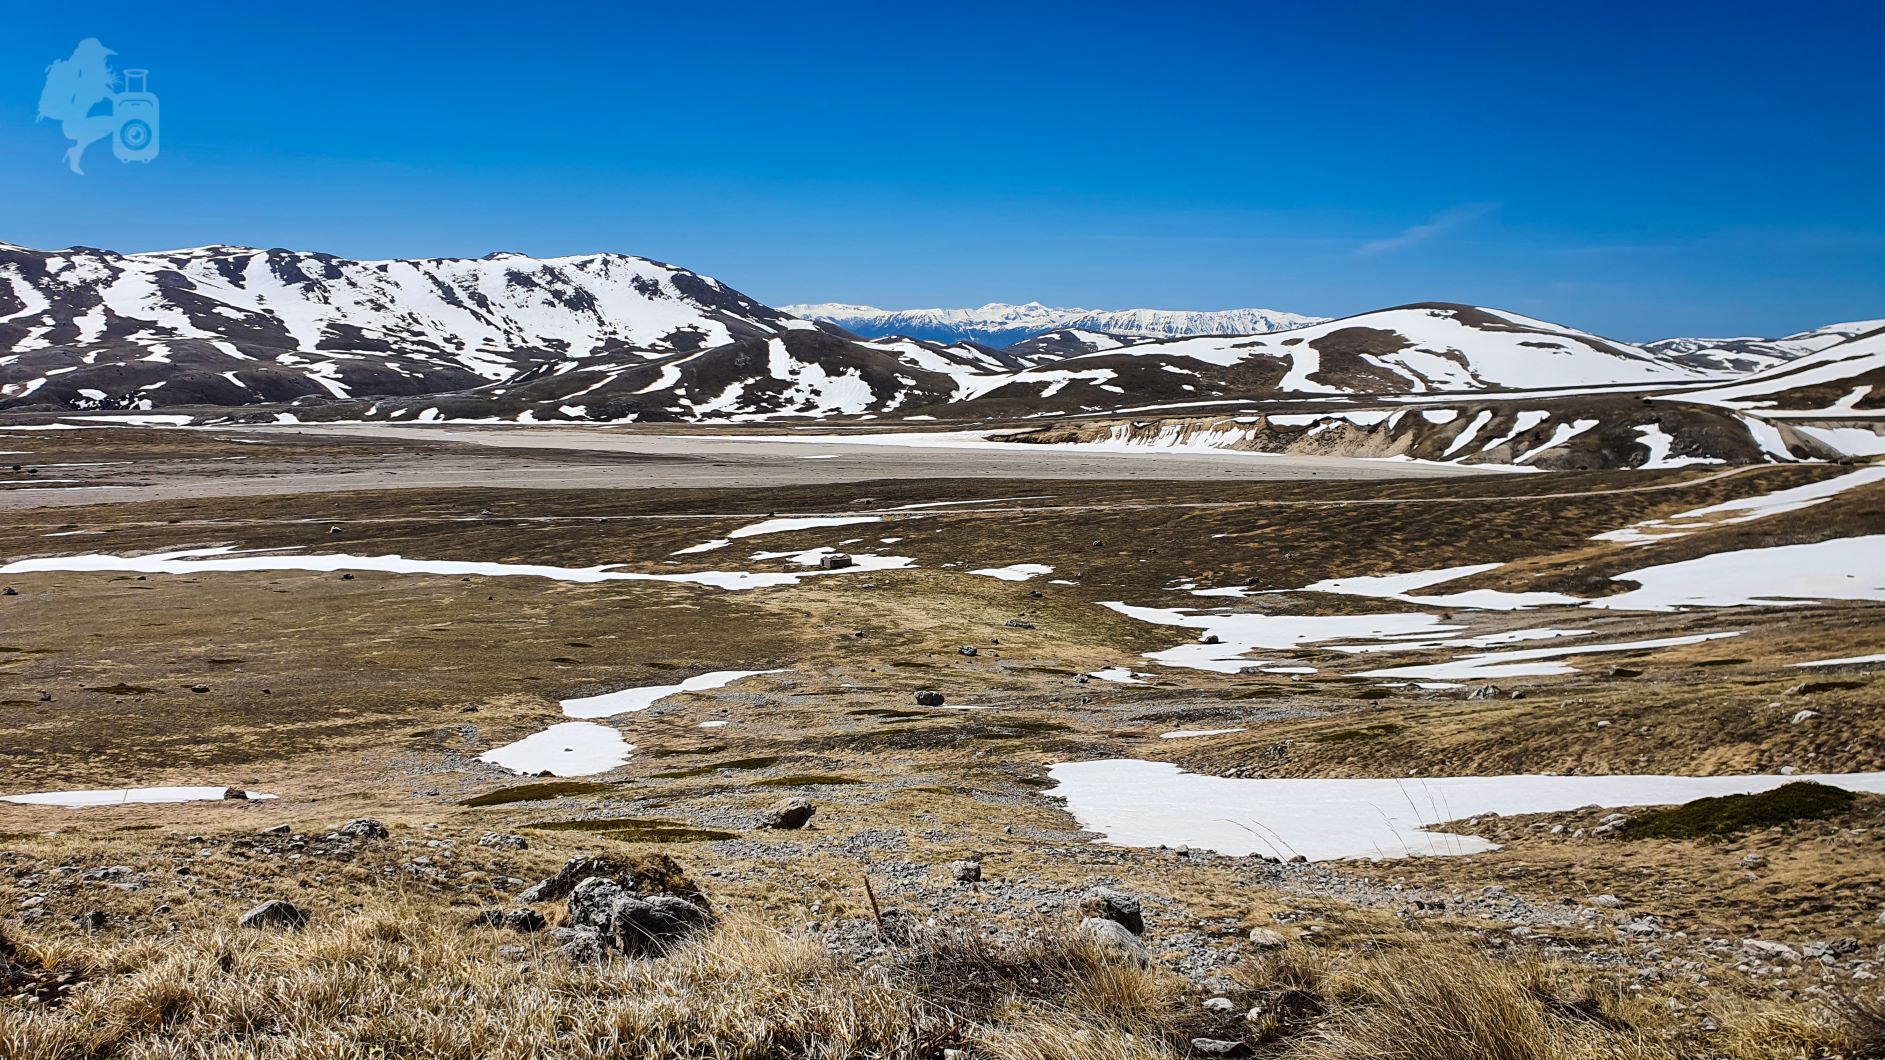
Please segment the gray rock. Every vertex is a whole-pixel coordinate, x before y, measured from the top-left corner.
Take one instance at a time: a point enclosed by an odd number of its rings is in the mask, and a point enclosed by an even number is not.
[[[666,952],[672,945],[712,924],[711,914],[693,902],[675,895],[640,896],[627,891],[612,880],[593,876],[580,882],[571,893],[568,902],[569,922],[576,930],[592,932],[602,946],[633,957],[652,956]]]
[[[528,844],[524,837],[511,834],[488,832],[479,837],[478,845],[483,847],[516,850],[527,850]]]
[[[1117,956],[1143,962],[1149,959],[1144,947],[1131,931],[1117,921],[1099,917],[1088,917],[1082,920],[1077,930],[1078,937],[1102,951]]]
[[[775,803],[762,812],[760,820],[761,827],[773,829],[792,830],[804,828],[816,812],[816,807],[811,801],[802,797],[789,797]]]
[[[826,570],[846,569],[854,565],[853,557],[848,554],[833,552],[819,557],[819,568]]]
[[[350,821],[337,830],[342,835],[362,839],[379,839],[388,837],[390,833],[384,824],[374,819],[361,818]]]
[[[571,964],[598,964],[608,956],[608,950],[600,933],[591,928],[558,928],[551,936],[560,943],[556,953]]]
[[[1098,918],[1118,923],[1133,935],[1143,934],[1145,927],[1142,906],[1137,899],[1112,889],[1103,887],[1095,887],[1082,894],[1077,909],[1081,916],[1088,919]]]
[[[270,900],[258,904],[243,915],[238,922],[241,927],[262,930],[297,930],[307,926],[310,920],[309,913],[284,900]]]
[[[982,881],[982,867],[979,860],[957,860],[950,863],[950,869],[956,881],[966,883],[976,883]]]
[[[291,835],[293,830],[291,825],[287,823],[281,823],[262,830],[261,834],[274,836]]]
[[[1284,948],[1287,944],[1287,939],[1277,931],[1263,927],[1254,927],[1249,931],[1248,940],[1251,945],[1259,949],[1269,950]]]
[[[1242,1056],[1249,1051],[1242,1041],[1221,1040],[1204,1037],[1197,1037],[1190,1040],[1191,1050],[1198,1055],[1211,1056]]]
[[[959,647],[958,651],[961,656],[968,657],[975,657],[979,655],[979,649],[973,646],[966,645]]]
[[[503,915],[501,922],[504,927],[520,933],[532,934],[542,931],[548,924],[542,913],[530,908],[522,908],[509,911]]]
[[[922,690],[915,693],[915,701],[919,706],[938,707],[945,705],[945,697],[941,692],[933,690]]]

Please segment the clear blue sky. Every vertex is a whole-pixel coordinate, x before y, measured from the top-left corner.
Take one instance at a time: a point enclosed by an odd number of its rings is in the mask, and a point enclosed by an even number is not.
[[[1078,3],[1074,4],[632,3],[362,4],[12,4],[0,17],[0,241],[147,250],[216,242],[322,250],[358,257],[629,251],[706,271],[768,303],[837,300],[900,307],[1029,300],[1094,307],[1267,307],[1334,315],[1420,299],[1488,303],[1635,340],[1674,334],[1776,334],[1885,312],[1885,22],[1879,4]],[[123,165],[95,145],[82,179],[64,170],[58,126],[33,120],[46,66],[88,36],[118,51],[117,68],[147,67],[163,108],[161,157],[149,165]]]

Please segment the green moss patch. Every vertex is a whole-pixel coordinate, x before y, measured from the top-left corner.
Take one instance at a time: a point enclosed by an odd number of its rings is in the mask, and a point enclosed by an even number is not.
[[[504,788],[463,800],[460,805],[472,807],[492,806],[578,795],[602,793],[616,790],[614,785],[604,783],[573,781],[547,781]]]
[[[527,829],[562,832],[582,832],[621,842],[664,843],[716,841],[737,838],[737,833],[722,830],[698,827],[684,822],[651,818],[610,818],[603,819],[538,822],[522,826]]]
[[[703,776],[722,770],[750,770],[770,767],[779,761],[779,755],[769,755],[709,764],[687,769],[663,772],[650,775],[654,779],[682,779]]]
[[[1765,793],[1704,798],[1670,809],[1648,813],[1631,820],[1621,831],[1625,839],[1660,838],[1683,839],[1725,836],[1800,820],[1822,819],[1847,811],[1856,797],[1847,790],[1810,782],[1793,782]]]

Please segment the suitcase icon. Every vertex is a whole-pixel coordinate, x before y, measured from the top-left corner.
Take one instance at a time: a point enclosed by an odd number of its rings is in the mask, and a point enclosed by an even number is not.
[[[113,154],[121,162],[149,162],[159,154],[159,98],[147,90],[148,70],[124,70],[125,90],[114,97],[113,115],[116,125],[113,135]]]

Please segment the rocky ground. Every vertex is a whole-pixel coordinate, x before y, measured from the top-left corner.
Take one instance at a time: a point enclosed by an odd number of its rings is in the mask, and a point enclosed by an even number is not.
[[[1863,795],[1826,812],[1686,839],[1633,834],[1652,807],[1477,818],[1445,826],[1500,845],[1471,856],[1307,863],[1105,843],[1072,815],[1046,772],[1054,763],[1144,757],[1230,777],[1384,777],[1550,773],[1852,772],[1885,768],[1885,685],[1876,667],[1793,670],[1790,662],[1877,652],[1877,603],[1644,613],[1449,611],[1475,635],[1574,622],[1612,641],[1731,630],[1736,638],[1577,660],[1574,673],[1426,689],[1354,677],[1363,660],[1308,644],[1288,654],[1315,674],[1236,674],[1156,665],[1143,657],[1192,636],[1102,608],[1102,602],[1333,615],[1424,610],[1412,603],[1319,595],[1198,599],[1188,587],[1294,588],[1322,579],[1504,561],[1473,586],[1586,592],[1609,573],[1734,547],[1879,532],[1878,492],[1641,547],[1593,543],[1595,532],[1818,480],[1841,469],[1779,467],[1389,481],[1251,482],[881,480],[743,489],[450,489],[123,502],[15,511],[0,532],[3,558],[224,547],[643,570],[794,570],[751,554],[824,549],[909,556],[911,565],[732,593],[685,584],[325,571],[7,573],[0,651],[0,793],[141,785],[225,785],[280,797],[77,809],[0,804],[0,1052],[9,1055],[595,1055],[626,1026],[643,1027],[644,1055],[1272,1055],[1355,1056],[1396,1011],[1444,1002],[1542,1020],[1530,1052],[1430,1052],[1417,1056],[1869,1055],[1861,1030],[1885,960],[1885,798]],[[604,720],[635,746],[619,767],[576,778],[525,778],[480,758],[561,719],[558,701],[730,669],[780,671]],[[496,1014],[528,999],[586,1029],[513,1042],[462,1014],[457,1038],[386,1027],[322,1000],[349,990],[307,962],[345,952],[413,1012],[450,1027],[452,988]],[[167,432],[72,432],[23,442],[71,463],[107,444],[149,479],[178,454]],[[633,980],[648,998],[684,992],[728,1018],[610,1008],[605,1032],[568,1008],[574,990]],[[904,1038],[801,1022],[813,996],[864,1005],[934,994],[948,1009],[895,1007]],[[860,516],[877,523],[806,527],[704,553],[673,555],[773,515]],[[730,968],[786,962],[814,977],[775,997],[756,970],[745,1002],[712,983]],[[358,440],[304,456],[352,472],[408,454]],[[970,572],[1017,563],[1053,565],[1053,573],[1015,582]],[[152,1009],[154,981],[183,967],[188,992]],[[1140,686],[1086,677],[1111,666],[1147,674]],[[1045,1018],[1077,1020],[1044,1040],[1021,1029]],[[277,981],[281,1011],[242,992]],[[1395,654],[1396,664],[1450,658],[1435,648]],[[1173,729],[1240,730],[1166,741]]]

